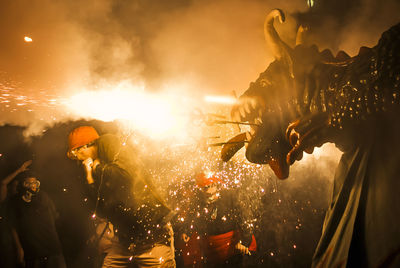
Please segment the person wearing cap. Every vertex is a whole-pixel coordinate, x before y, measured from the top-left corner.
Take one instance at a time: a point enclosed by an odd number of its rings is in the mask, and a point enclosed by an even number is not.
[[[58,217],[58,213],[53,202],[50,198],[44,191],[40,191],[40,182],[37,175],[29,171],[25,171],[19,175],[19,180],[18,193],[10,199],[10,221],[12,225],[12,234],[14,238],[17,251],[18,262],[24,267],[33,267],[44,268],[48,267],[61,268],[65,268],[66,265],[56,226],[56,221]]]
[[[207,267],[243,267],[243,255],[251,255],[251,252],[256,250],[256,243],[253,235],[251,226],[246,224],[240,209],[237,199],[233,190],[221,190],[222,180],[216,175],[200,173],[196,178],[196,182],[198,191],[196,195],[197,202],[192,202],[192,207],[186,212],[186,216],[184,220],[186,227],[181,236],[182,240],[188,245],[183,254],[184,265],[188,267],[196,266],[201,268],[204,264]],[[197,243],[192,240],[198,241]],[[202,259],[201,263],[198,262]]]
[[[109,134],[99,136],[96,130],[90,126],[81,126],[71,131],[68,137],[68,157],[79,161],[84,168],[91,198],[96,202],[93,217],[99,216],[107,219],[113,225],[115,237],[103,263],[103,267],[176,267],[173,242],[173,233],[170,222],[174,215],[155,190],[149,177],[140,163],[137,153],[132,146],[124,142],[115,135]]]

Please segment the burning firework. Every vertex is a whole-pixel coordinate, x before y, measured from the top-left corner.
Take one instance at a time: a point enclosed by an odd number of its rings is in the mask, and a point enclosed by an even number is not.
[[[25,36],[24,39],[25,42],[29,43],[33,42],[33,39],[27,36]]]

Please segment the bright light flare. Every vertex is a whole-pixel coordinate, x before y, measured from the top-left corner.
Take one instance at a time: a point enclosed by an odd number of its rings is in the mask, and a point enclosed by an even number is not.
[[[153,138],[159,138],[178,137],[186,132],[187,122],[185,107],[177,103],[177,97],[165,95],[146,93],[142,87],[137,87],[123,88],[125,87],[107,90],[84,91],[69,98],[66,102],[67,108],[73,112],[77,116],[105,121],[110,121],[119,120],[126,124],[131,128],[142,131],[147,135]]]
[[[24,39],[24,41],[28,43],[33,42],[32,38],[28,37],[29,36],[25,36]]]
[[[207,102],[223,104],[227,104],[230,105],[236,103],[237,100],[233,97],[225,96],[205,96],[204,99]]]
[[[330,143],[326,143],[321,147],[315,147],[313,152],[314,153],[310,154],[304,152],[302,160],[298,163],[300,163],[304,165],[308,165],[313,161],[318,161],[322,159],[330,158],[335,159],[339,159],[341,152],[336,148],[334,144]]]
[[[304,152],[303,159],[307,160],[307,159],[311,157],[312,158],[316,159],[316,160],[320,159],[320,158],[324,153],[324,151],[322,147],[315,147],[312,154],[309,154]]]

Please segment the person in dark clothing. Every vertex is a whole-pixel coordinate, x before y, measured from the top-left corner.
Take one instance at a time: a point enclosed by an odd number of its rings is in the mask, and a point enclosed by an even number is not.
[[[7,213],[7,209],[10,197],[16,194],[17,182],[15,179],[19,174],[27,170],[32,161],[28,160],[23,163],[20,167],[10,174],[0,182],[0,250],[0,267],[5,268],[14,268],[17,266],[17,262],[16,249],[12,232]]]
[[[25,267],[52,268],[66,268],[61,245],[58,235],[55,222],[58,214],[52,201],[44,191],[39,192],[40,186],[40,182],[35,175],[29,174],[23,174],[23,178],[20,184],[20,193],[14,196],[10,201],[10,216],[11,222],[15,228],[13,234],[18,250],[18,258],[20,263],[25,262]]]
[[[192,202],[192,207],[186,212],[184,233],[182,235],[182,240],[189,245],[183,255],[185,266],[194,266],[201,267],[204,265],[207,267],[242,267],[242,256],[247,255],[251,255],[251,251],[256,251],[256,243],[252,231],[251,225],[246,223],[242,215],[234,190],[221,190],[219,185],[223,182],[216,176],[207,176],[203,173],[197,176],[197,185],[199,190],[196,196],[196,202]],[[199,242],[192,242],[194,240]]]
[[[113,226],[115,235],[112,245],[104,259],[103,267],[129,267],[133,264],[140,267],[154,266],[159,267],[175,267],[175,260],[173,244],[173,233],[170,221],[174,214],[165,204],[158,194],[144,170],[133,147],[122,141],[115,135],[107,134],[100,136],[94,128],[89,126],[84,126],[74,129],[68,136],[69,147],[68,156],[81,162],[85,170],[91,199],[96,201],[94,217],[98,214],[109,221]]]

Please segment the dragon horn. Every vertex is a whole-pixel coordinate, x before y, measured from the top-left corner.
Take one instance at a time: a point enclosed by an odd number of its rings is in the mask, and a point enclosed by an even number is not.
[[[285,21],[285,16],[282,10],[278,9],[274,9],[267,15],[264,24],[264,33],[266,41],[271,47],[273,53],[276,60],[281,60],[285,61],[288,65],[291,76],[293,77],[293,63],[290,55],[291,49],[286,43],[282,41],[279,35],[275,29],[273,24],[275,18],[278,18],[281,24]]]
[[[305,38],[307,37],[305,37],[307,30],[308,32],[308,27],[306,26],[300,25],[298,28],[297,34],[296,37],[296,46],[299,45],[304,44],[305,42]]]

